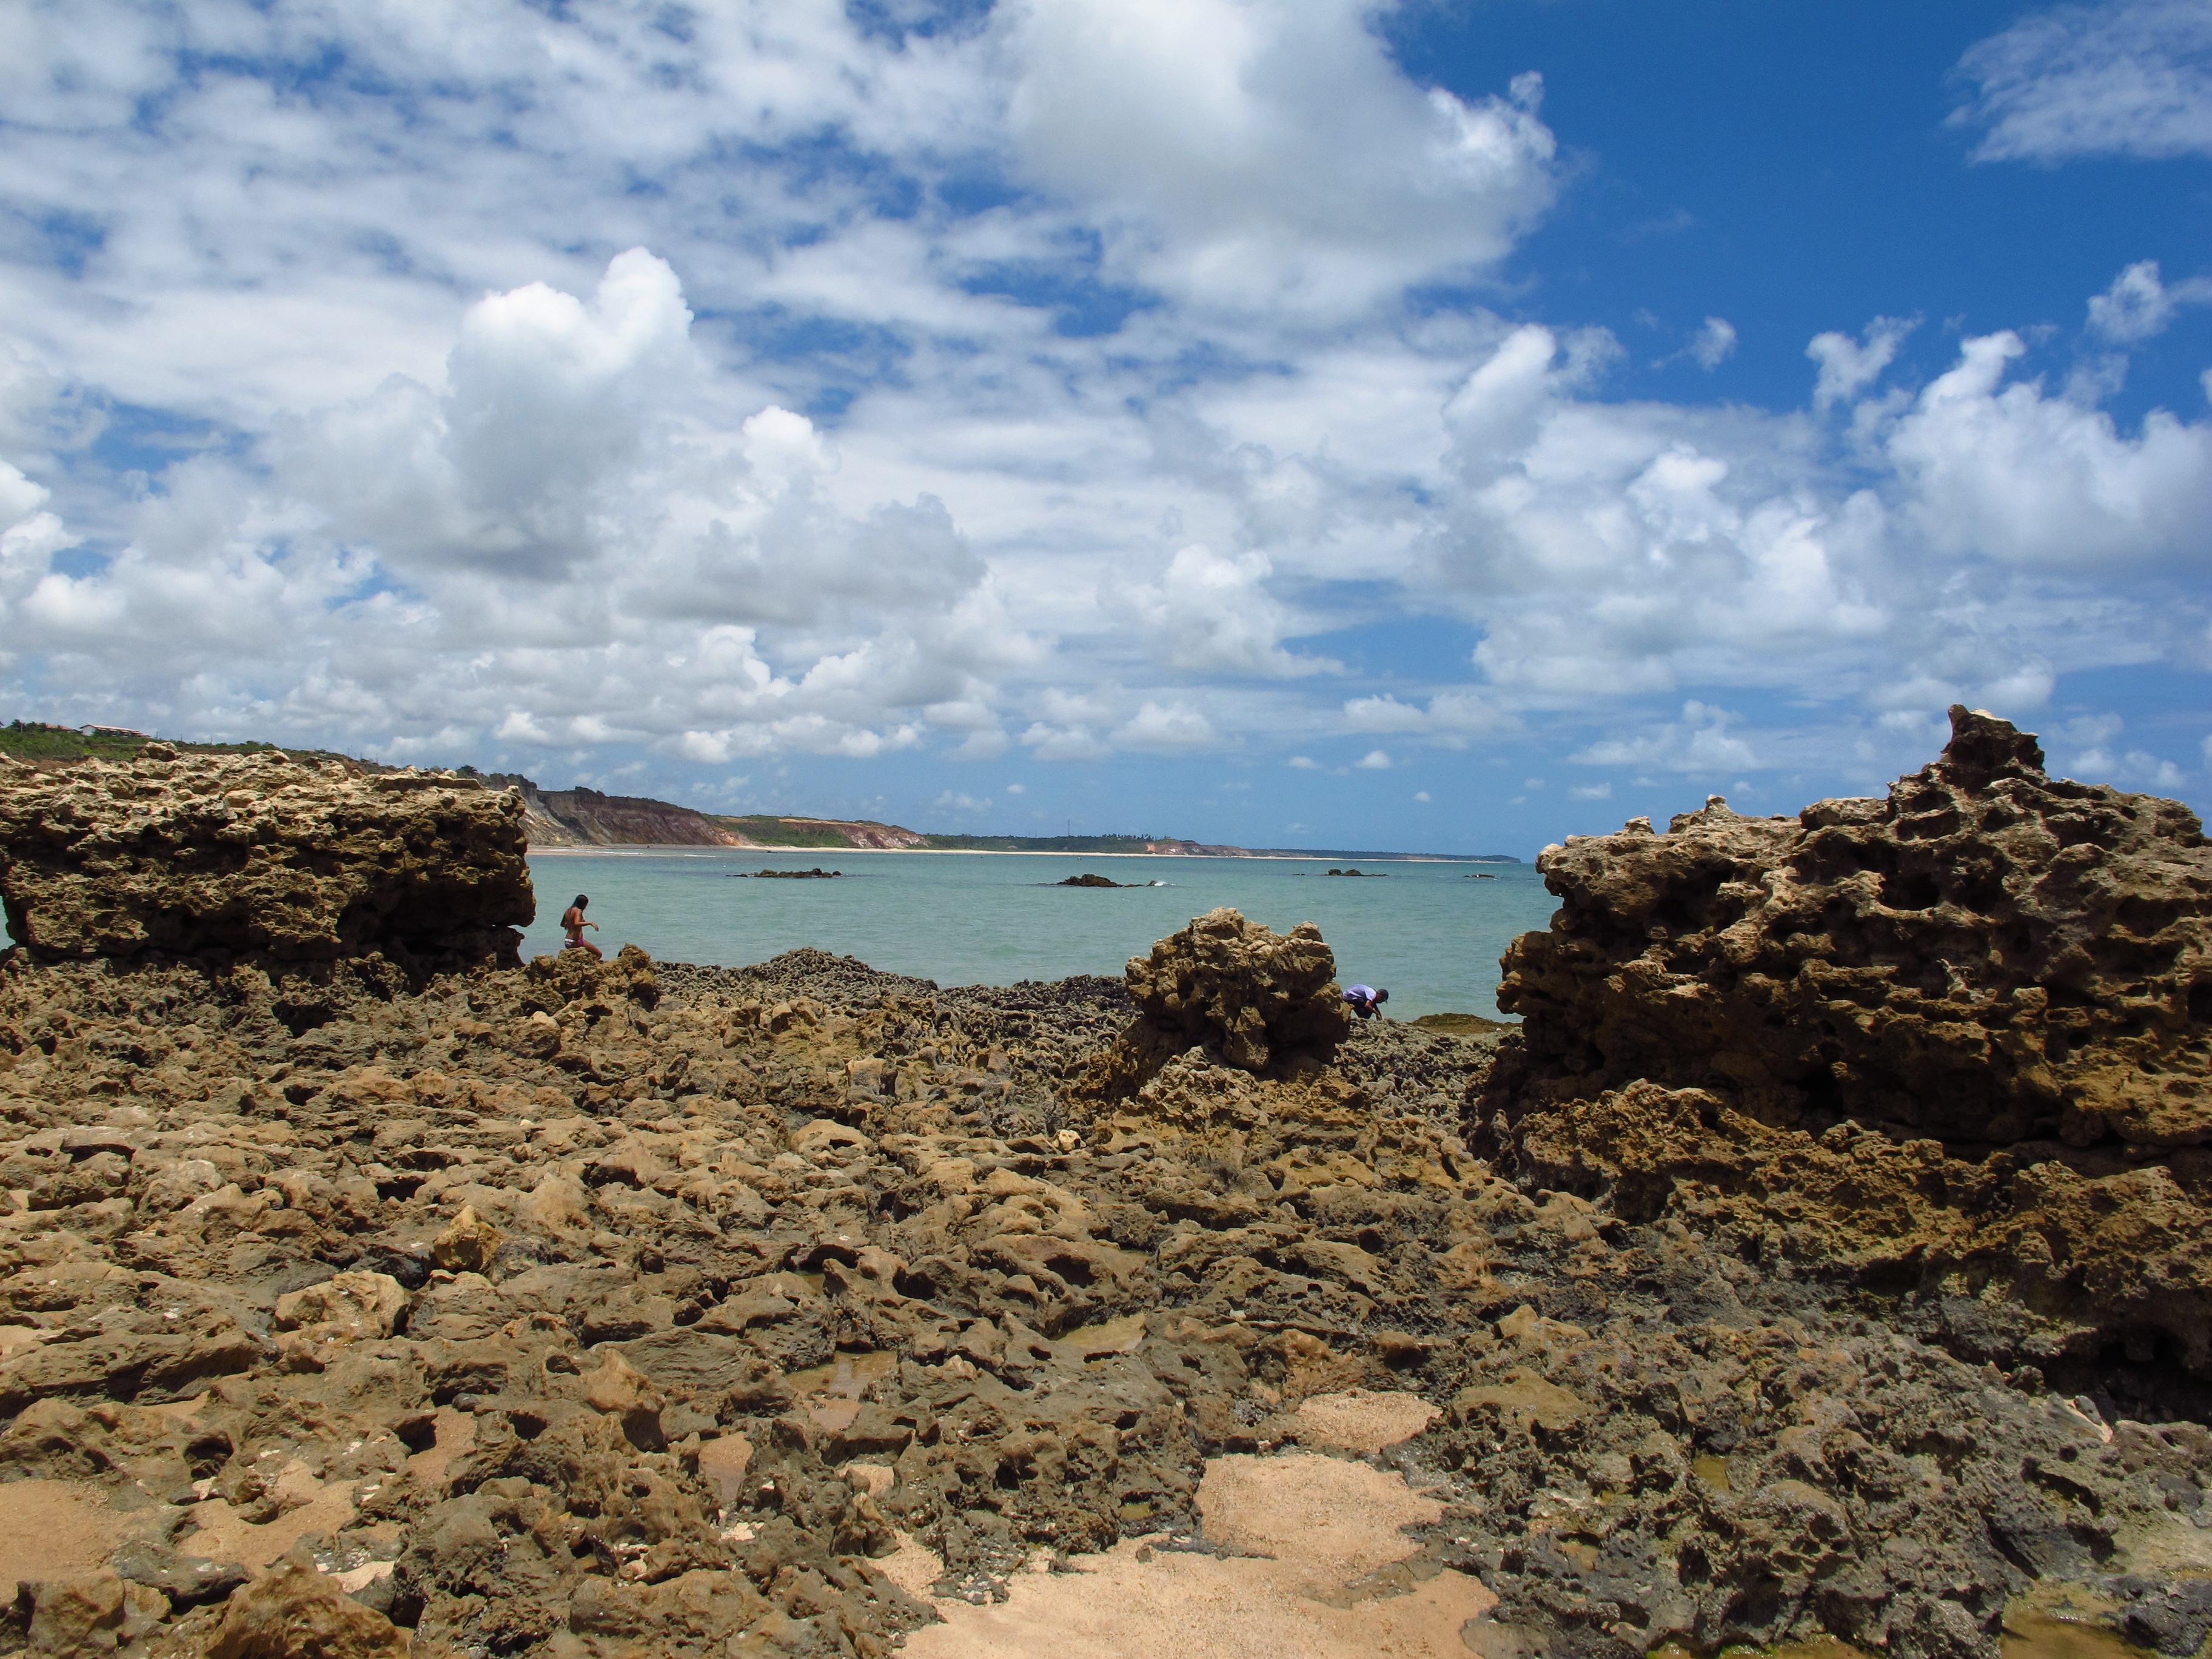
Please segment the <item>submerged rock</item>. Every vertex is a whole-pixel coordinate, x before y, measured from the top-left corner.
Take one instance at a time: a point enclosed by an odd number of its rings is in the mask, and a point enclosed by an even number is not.
[[[2143,1363],[2163,1357],[2212,1373],[2212,856],[2196,816],[2177,803],[2047,777],[2036,741],[1999,720],[1960,708],[1944,756],[1878,799],[1821,801],[1793,818],[1741,818],[1717,799],[1657,836],[1646,823],[1547,851],[1539,866],[1563,904],[1548,933],[1523,935],[1506,952],[1500,1007],[1523,1015],[1518,1062],[1492,1083],[1483,1106],[1493,1139],[1534,1179],[1607,1196],[1625,1215],[1693,1214],[1776,1257],[1839,1269],[1887,1288],[1922,1291],[1951,1339],[1996,1357],[2049,1364],[2116,1346]]]
[[[37,959],[196,956],[213,952],[301,964],[382,953],[396,960],[447,967],[484,959],[515,963],[519,933],[534,913],[520,800],[468,777],[406,772],[359,775],[334,763],[311,768],[275,753],[183,755],[151,743],[126,764],[91,761],[37,768],[0,760],[0,895],[14,938]]]
[[[1064,887],[1104,889],[1117,889],[1124,885],[1101,875],[1086,872],[1067,878],[1054,884]]]

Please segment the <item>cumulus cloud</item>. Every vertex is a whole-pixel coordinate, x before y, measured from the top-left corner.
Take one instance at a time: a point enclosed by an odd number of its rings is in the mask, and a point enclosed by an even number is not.
[[[1875,382],[1896,357],[1901,343],[1915,325],[1910,321],[1884,317],[1875,319],[1856,342],[1839,331],[1825,331],[1813,338],[1806,352],[1819,366],[1814,405],[1820,410],[1855,397]]]
[[[2045,393],[2039,382],[2008,380],[2010,366],[2028,350],[2020,336],[2008,331],[1966,341],[1957,366],[1927,386],[1887,439],[1887,452],[1915,498],[1911,507],[1936,547],[1949,553],[1985,555],[2014,563],[2086,570],[2108,568],[2112,563],[2191,559],[2201,555],[2212,509],[2212,422],[2185,422],[2161,410],[2150,413],[2133,438],[2121,432],[2109,413]]]
[[[1280,678],[1337,671],[1340,665],[1328,659],[1293,654],[1279,642],[1296,625],[1290,610],[1271,595],[1265,585],[1273,568],[1266,555],[1256,551],[1234,556],[1218,555],[1202,545],[1189,545],[1176,552],[1158,583],[1126,590],[1110,586],[1102,597],[1107,608],[1133,621],[1161,660],[1174,669]]]
[[[1468,589],[1488,624],[1474,660],[1495,685],[1533,696],[1581,698],[1599,686],[1614,693],[1665,690],[1693,673],[1761,673],[1753,662],[1779,665],[1879,634],[1886,620],[1872,573],[1882,533],[1876,501],[1826,498],[1789,454],[1800,443],[1790,423],[1598,402],[1577,395],[1585,372],[1549,329],[1516,329],[1467,380],[1444,410],[1459,489],[1431,549],[1443,581]]]
[[[1395,763],[1388,752],[1382,749],[1378,748],[1370,750],[1353,764],[1359,769],[1380,770],[1390,769]]]
[[[1352,313],[1413,281],[1471,270],[1500,257],[1553,197],[1556,139],[1538,117],[1541,79],[1524,73],[1504,94],[1468,102],[1441,88],[1419,89],[1398,71],[1369,24],[1372,9],[1359,0],[1028,0],[1002,8],[1006,44],[1018,68],[1009,114],[1020,161],[1033,177],[1078,201],[1105,226],[1109,265],[1128,278],[1200,305]]]
[[[2197,0],[2113,0],[2112,4],[2060,6],[2037,12],[1968,49],[1955,72],[1968,90],[1951,122],[1983,131],[1975,160],[2055,162],[2096,155],[2158,157],[2212,154],[2212,13]]]
[[[1709,316],[1679,352],[1661,360],[1656,367],[1664,367],[1676,361],[1689,361],[1710,374],[1735,354],[1738,343],[1738,331],[1729,320],[1717,316]]]
[[[2153,337],[2170,326],[2182,306],[2212,303],[2212,279],[2193,278],[2167,286],[2162,282],[2158,261],[2140,261],[2124,269],[2105,292],[2091,298],[2087,306],[2090,331],[2117,344],[2131,345]]]
[[[957,728],[991,724],[976,701],[981,674],[1030,648],[997,611],[984,568],[936,501],[880,501],[848,514],[830,496],[836,456],[806,418],[770,405],[720,433],[702,416],[690,313],[671,267],[641,248],[614,258],[588,301],[537,283],[486,297],[466,311],[439,386],[395,375],[369,398],[291,418],[272,438],[265,477],[213,459],[177,468],[141,512],[135,537],[103,565],[76,575],[48,571],[21,599],[21,617],[48,647],[100,659],[127,683],[151,661],[173,675],[180,634],[232,703],[290,702],[297,717],[338,721],[356,732],[410,728],[434,708],[434,732],[475,729],[517,744],[653,743],[699,764],[783,749],[866,757],[915,744],[935,707]],[[56,541],[34,514],[8,532],[24,546]],[[343,667],[301,672],[301,647]]]
[[[2089,354],[2027,331],[1975,338],[1931,375],[1899,363],[1910,322],[1839,317],[1807,348],[1818,377],[1798,408],[1637,400],[1609,380],[1626,354],[1602,329],[1512,325],[1474,301],[1405,303],[1414,285],[1485,276],[1552,199],[1563,176],[1533,79],[1462,98],[1419,87],[1393,62],[1361,0],[1067,0],[933,16],[743,0],[698,11],[681,41],[647,9],[496,1],[456,11],[222,0],[167,9],[92,0],[34,10],[0,56],[9,97],[0,202],[21,234],[0,261],[0,684],[25,706],[413,755],[494,744],[517,763],[690,778],[746,757],[1267,753],[1335,771],[1359,755],[1539,740],[1739,774],[1806,708],[1842,743],[1922,743],[1948,700],[2034,709],[2084,668],[2204,660],[2209,434],[2199,409],[2116,421],[2100,363],[2203,296],[2143,263],[2086,301]],[[2055,93],[1999,71],[2031,59],[2060,78],[2142,44],[2166,8],[2126,5],[2111,52],[2067,12],[2042,12],[1974,60],[1990,145]],[[1711,318],[1685,361],[1725,362],[1735,331]],[[85,441],[106,417],[138,478]],[[1759,718],[1649,717],[1687,703]]]
[[[1114,734],[1114,741],[1123,748],[1167,752],[1199,750],[1214,746],[1218,736],[1205,714],[1182,703],[1164,704],[1147,700]]]
[[[1762,765],[1747,741],[1727,730],[1738,719],[1733,713],[1692,700],[1683,706],[1680,720],[1631,734],[1604,739],[1571,757],[1577,764],[1626,766],[1711,777],[1757,768]]]

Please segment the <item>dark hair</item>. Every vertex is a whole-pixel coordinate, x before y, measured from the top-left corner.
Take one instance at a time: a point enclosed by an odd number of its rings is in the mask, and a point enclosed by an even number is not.
[[[584,894],[579,894],[574,901],[571,908],[583,908],[588,906],[588,896]]]
[[[1378,1004],[1389,1000],[1389,994],[1387,988],[1378,988],[1376,993],[1375,1000]]]

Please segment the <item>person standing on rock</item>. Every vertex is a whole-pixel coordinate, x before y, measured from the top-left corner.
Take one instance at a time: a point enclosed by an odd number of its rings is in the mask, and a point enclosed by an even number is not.
[[[1378,989],[1361,984],[1355,984],[1346,988],[1343,993],[1344,1000],[1361,1019],[1370,1019],[1378,1017],[1381,1012],[1380,1005],[1389,1000],[1388,989]]]
[[[589,952],[595,959],[604,960],[604,954],[597,945],[585,939],[582,933],[586,927],[597,931],[597,924],[586,919],[585,913],[589,902],[587,895],[579,894],[562,917],[561,925],[568,936],[563,950],[580,950]]]

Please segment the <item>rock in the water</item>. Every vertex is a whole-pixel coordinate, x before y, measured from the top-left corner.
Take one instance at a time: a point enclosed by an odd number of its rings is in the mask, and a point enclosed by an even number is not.
[[[0,894],[14,937],[39,960],[227,953],[295,964],[380,953],[442,965],[517,958],[518,927],[533,915],[520,800],[471,778],[404,772],[357,776],[335,763],[311,768],[275,753],[177,756],[160,744],[126,764],[91,761],[48,769],[0,768]]]
[[[1127,964],[1127,981],[1146,1021],[1160,1034],[1218,1052],[1230,1065],[1255,1074],[1303,1057],[1327,1061],[1350,1030],[1350,1018],[1334,987],[1334,957],[1314,923],[1300,923],[1285,936],[1249,921],[1233,908],[1211,910]]]
[[[1116,889],[1123,885],[1103,876],[1090,872],[1065,878],[1055,884],[1065,887],[1103,889]]]
[[[2203,1246],[2212,1215],[2212,866],[2197,818],[2178,803],[2046,777],[2036,741],[1995,717],[1956,708],[1944,757],[1875,799],[1822,801],[1793,818],[1742,818],[1717,799],[1657,836],[1646,823],[1547,851],[1538,865],[1563,904],[1548,933],[1525,934],[1507,951],[1499,1006],[1524,1018],[1525,1065],[1491,1085],[1492,1131],[1532,1175],[1571,1189],[1603,1190],[1632,1216],[1694,1202],[1708,1221],[1770,1240],[1776,1253],[1932,1289],[1953,1273],[1954,1337],[1987,1352],[2046,1359],[2118,1341],[2148,1352],[2167,1342],[2192,1369],[2212,1372],[2212,1268]],[[2057,1327],[2034,1338],[1959,1293],[1988,1288],[2013,1296]]]

